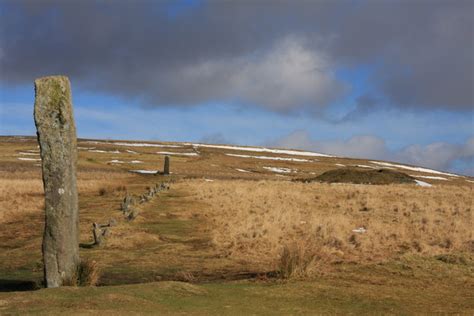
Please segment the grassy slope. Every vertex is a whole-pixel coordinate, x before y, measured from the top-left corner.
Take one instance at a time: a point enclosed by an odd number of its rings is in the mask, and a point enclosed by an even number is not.
[[[140,216],[134,223],[119,222],[106,246],[101,248],[81,248],[81,256],[98,260],[104,272],[103,284],[118,284],[144,282],[150,283],[83,288],[44,289],[25,292],[0,292],[0,314],[25,313],[58,314],[62,312],[119,313],[147,313],[174,314],[178,312],[194,314],[311,314],[318,312],[343,313],[367,313],[460,312],[470,314],[474,313],[474,266],[471,260],[451,264],[429,257],[408,256],[381,264],[366,265],[345,263],[333,266],[313,280],[295,280],[286,282],[256,279],[235,281],[242,272],[254,272],[257,268],[234,259],[223,257],[208,242],[210,237],[199,215],[203,206],[189,197],[190,192],[174,189],[156,198],[144,207]],[[0,284],[9,289],[12,281],[32,281],[41,279],[41,249],[42,213],[34,212],[0,224]],[[109,172],[118,179],[106,187],[105,195],[98,194],[98,188],[84,189],[80,196],[81,220],[81,240],[86,245],[90,240],[90,224],[94,221],[104,222],[111,217],[121,217],[117,205],[125,193],[115,187],[124,183],[130,192],[142,193],[147,185],[158,182],[162,178],[121,173],[116,177],[116,171],[127,170],[137,166],[112,166],[104,163],[114,156],[81,152],[80,171]],[[211,150],[203,152],[200,158],[172,158],[172,168],[181,176],[263,179],[276,178],[274,174],[262,172],[261,165],[287,166],[293,163],[242,161],[236,161]],[[38,177],[38,170],[34,171],[31,163],[18,162],[11,156],[17,151],[32,148],[33,142],[8,144],[2,143],[2,176],[7,178],[22,168]],[[161,166],[163,161],[153,161],[152,153],[158,149],[133,149],[147,152],[139,155],[147,164],[136,168],[144,169]],[[322,163],[319,169],[306,169],[308,165],[301,164],[293,166],[307,173],[324,171],[327,167]],[[165,281],[153,282],[159,280],[177,280],[193,278],[198,284]],[[234,167],[257,171],[252,174],[235,172]],[[460,180],[454,180],[454,184],[466,185]]]
[[[427,313],[442,312],[447,313],[460,312],[468,314],[474,312],[473,279],[467,279],[468,269],[472,274],[472,267],[446,264],[439,261],[416,258],[406,258],[400,262],[371,266],[345,266],[326,276],[313,280],[284,282],[272,281],[241,281],[208,283],[199,285],[170,281],[132,285],[112,286],[93,288],[76,288],[44,289],[32,292],[0,293],[0,313],[30,313],[57,314],[67,311],[98,313],[149,313],[172,314],[178,312],[197,315],[210,314],[257,314],[268,315],[277,314],[352,313]]]

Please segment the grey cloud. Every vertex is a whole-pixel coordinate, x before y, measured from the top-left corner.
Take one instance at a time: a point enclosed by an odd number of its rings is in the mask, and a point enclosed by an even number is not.
[[[0,55],[1,82],[5,84],[31,83],[35,77],[55,73],[64,73],[83,88],[130,97],[139,97],[154,105],[190,105],[211,101],[236,101],[263,106],[272,110],[287,112],[295,109],[308,108],[317,111],[346,94],[348,86],[335,75],[337,69],[375,62],[379,65],[371,81],[393,105],[400,106],[470,110],[473,105],[474,30],[473,17],[474,3],[468,0],[451,2],[438,0],[428,2],[388,1],[277,1],[227,2],[209,1],[178,14],[169,14],[169,8],[174,2],[122,1],[60,1],[6,0],[1,2]]]
[[[441,142],[424,145],[414,144],[397,151],[390,150],[383,139],[373,135],[355,136],[346,140],[314,140],[306,131],[298,130],[269,144],[278,147],[312,150],[344,157],[374,159],[394,161],[420,166],[428,167],[439,170],[445,170],[457,172],[461,172],[465,174],[474,175],[471,171],[474,170],[474,137],[470,137],[464,144],[453,144]],[[465,167],[461,170],[455,166],[457,162],[462,162]]]
[[[456,145],[445,143],[435,143],[424,146],[420,145],[411,145],[405,148],[398,153],[397,154],[397,158],[401,161],[409,162],[415,165],[423,165],[444,170],[448,169],[452,161],[461,158],[461,147]]]
[[[270,143],[270,145],[279,147],[299,149],[312,150],[320,152],[344,157],[359,158],[370,158],[384,159],[388,157],[389,153],[383,140],[377,137],[367,135],[355,136],[347,140],[330,140],[324,141],[312,139],[310,134],[303,130],[299,130]]]
[[[474,176],[474,173],[470,172],[474,169],[474,137],[470,137],[464,144],[437,143],[429,144],[424,146],[418,145],[412,145],[407,147],[396,153],[395,158],[400,161],[410,163],[416,165],[422,165],[441,170],[451,170],[456,171],[455,166],[456,162],[460,162],[465,166],[463,170],[459,170],[463,173]]]
[[[213,99],[235,101],[240,103],[261,105],[270,109],[283,112],[291,111],[296,104],[302,107],[312,104],[323,106],[336,99],[345,89],[344,85],[336,80],[329,63],[324,56],[306,48],[301,39],[288,37],[282,39],[265,51],[256,53],[250,58],[239,57],[206,61],[182,67],[175,69],[174,74],[166,73],[162,80],[158,80],[161,86],[159,98],[161,102],[166,103],[190,104],[205,102]]]
[[[474,97],[473,91],[474,81],[474,3],[468,0],[454,1],[435,0],[431,1],[363,1],[342,24],[338,37],[331,46],[332,54],[350,63],[379,61],[379,66],[371,81],[384,92],[391,102],[400,107],[450,108],[461,110],[473,109]]]
[[[356,98],[355,102],[357,106],[353,110],[347,113],[340,119],[333,121],[336,123],[342,123],[359,119],[366,117],[369,114],[376,111],[376,110],[380,109],[380,101],[376,98],[367,93]]]

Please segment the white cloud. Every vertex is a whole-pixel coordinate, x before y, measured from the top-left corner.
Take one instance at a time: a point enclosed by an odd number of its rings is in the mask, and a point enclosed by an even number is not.
[[[383,139],[372,135],[356,136],[346,140],[328,140],[322,141],[312,139],[308,132],[300,130],[290,134],[273,142],[272,145],[288,148],[293,148],[317,151],[340,156],[394,161],[441,170],[445,170],[464,173],[470,175],[474,175],[474,137],[469,138],[464,144],[454,144],[439,142],[426,145],[413,144],[397,151],[390,150]],[[461,168],[456,164],[462,162],[464,166]]]
[[[240,57],[206,61],[183,67],[168,79],[170,86],[175,86],[179,82],[181,87],[185,87],[186,94],[181,101],[185,103],[189,100],[204,102],[214,99],[223,99],[239,101],[244,103],[260,105],[272,110],[285,112],[304,107],[322,108],[342,95],[347,89],[344,84],[336,79],[331,62],[323,53],[307,47],[303,38],[285,37],[269,49]]]

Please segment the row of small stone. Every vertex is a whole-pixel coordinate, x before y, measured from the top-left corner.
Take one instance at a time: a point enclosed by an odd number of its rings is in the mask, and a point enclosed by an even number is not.
[[[145,203],[149,201],[160,192],[167,190],[169,190],[170,185],[167,183],[160,183],[148,188],[147,192],[139,196],[135,196],[127,194],[121,203],[121,210],[127,220],[131,221],[137,217],[139,213],[139,209],[137,205]],[[118,224],[115,219],[111,219],[108,224],[93,223],[92,233],[94,240],[93,246],[97,246],[101,244],[104,239],[107,238],[110,233],[110,228]]]
[[[160,183],[148,188],[147,192],[139,196],[135,196],[127,194],[121,203],[121,210],[126,219],[131,220],[135,219],[139,215],[139,210],[138,205],[145,203],[149,201],[157,194],[163,191],[169,190],[170,186],[169,183]]]

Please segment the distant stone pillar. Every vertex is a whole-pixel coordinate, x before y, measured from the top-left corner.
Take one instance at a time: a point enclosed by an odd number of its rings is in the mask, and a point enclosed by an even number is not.
[[[170,160],[169,156],[165,156],[164,165],[164,172],[163,170],[164,175],[169,175],[170,173],[169,169],[170,167]]]
[[[34,116],[42,161],[42,171],[45,196],[45,223],[42,248],[44,265],[44,276],[45,284],[48,288],[74,284],[79,263],[79,233],[78,198],[76,179],[77,149],[76,130],[72,110],[70,83],[67,77],[61,76],[53,76],[35,79],[35,95]]]

